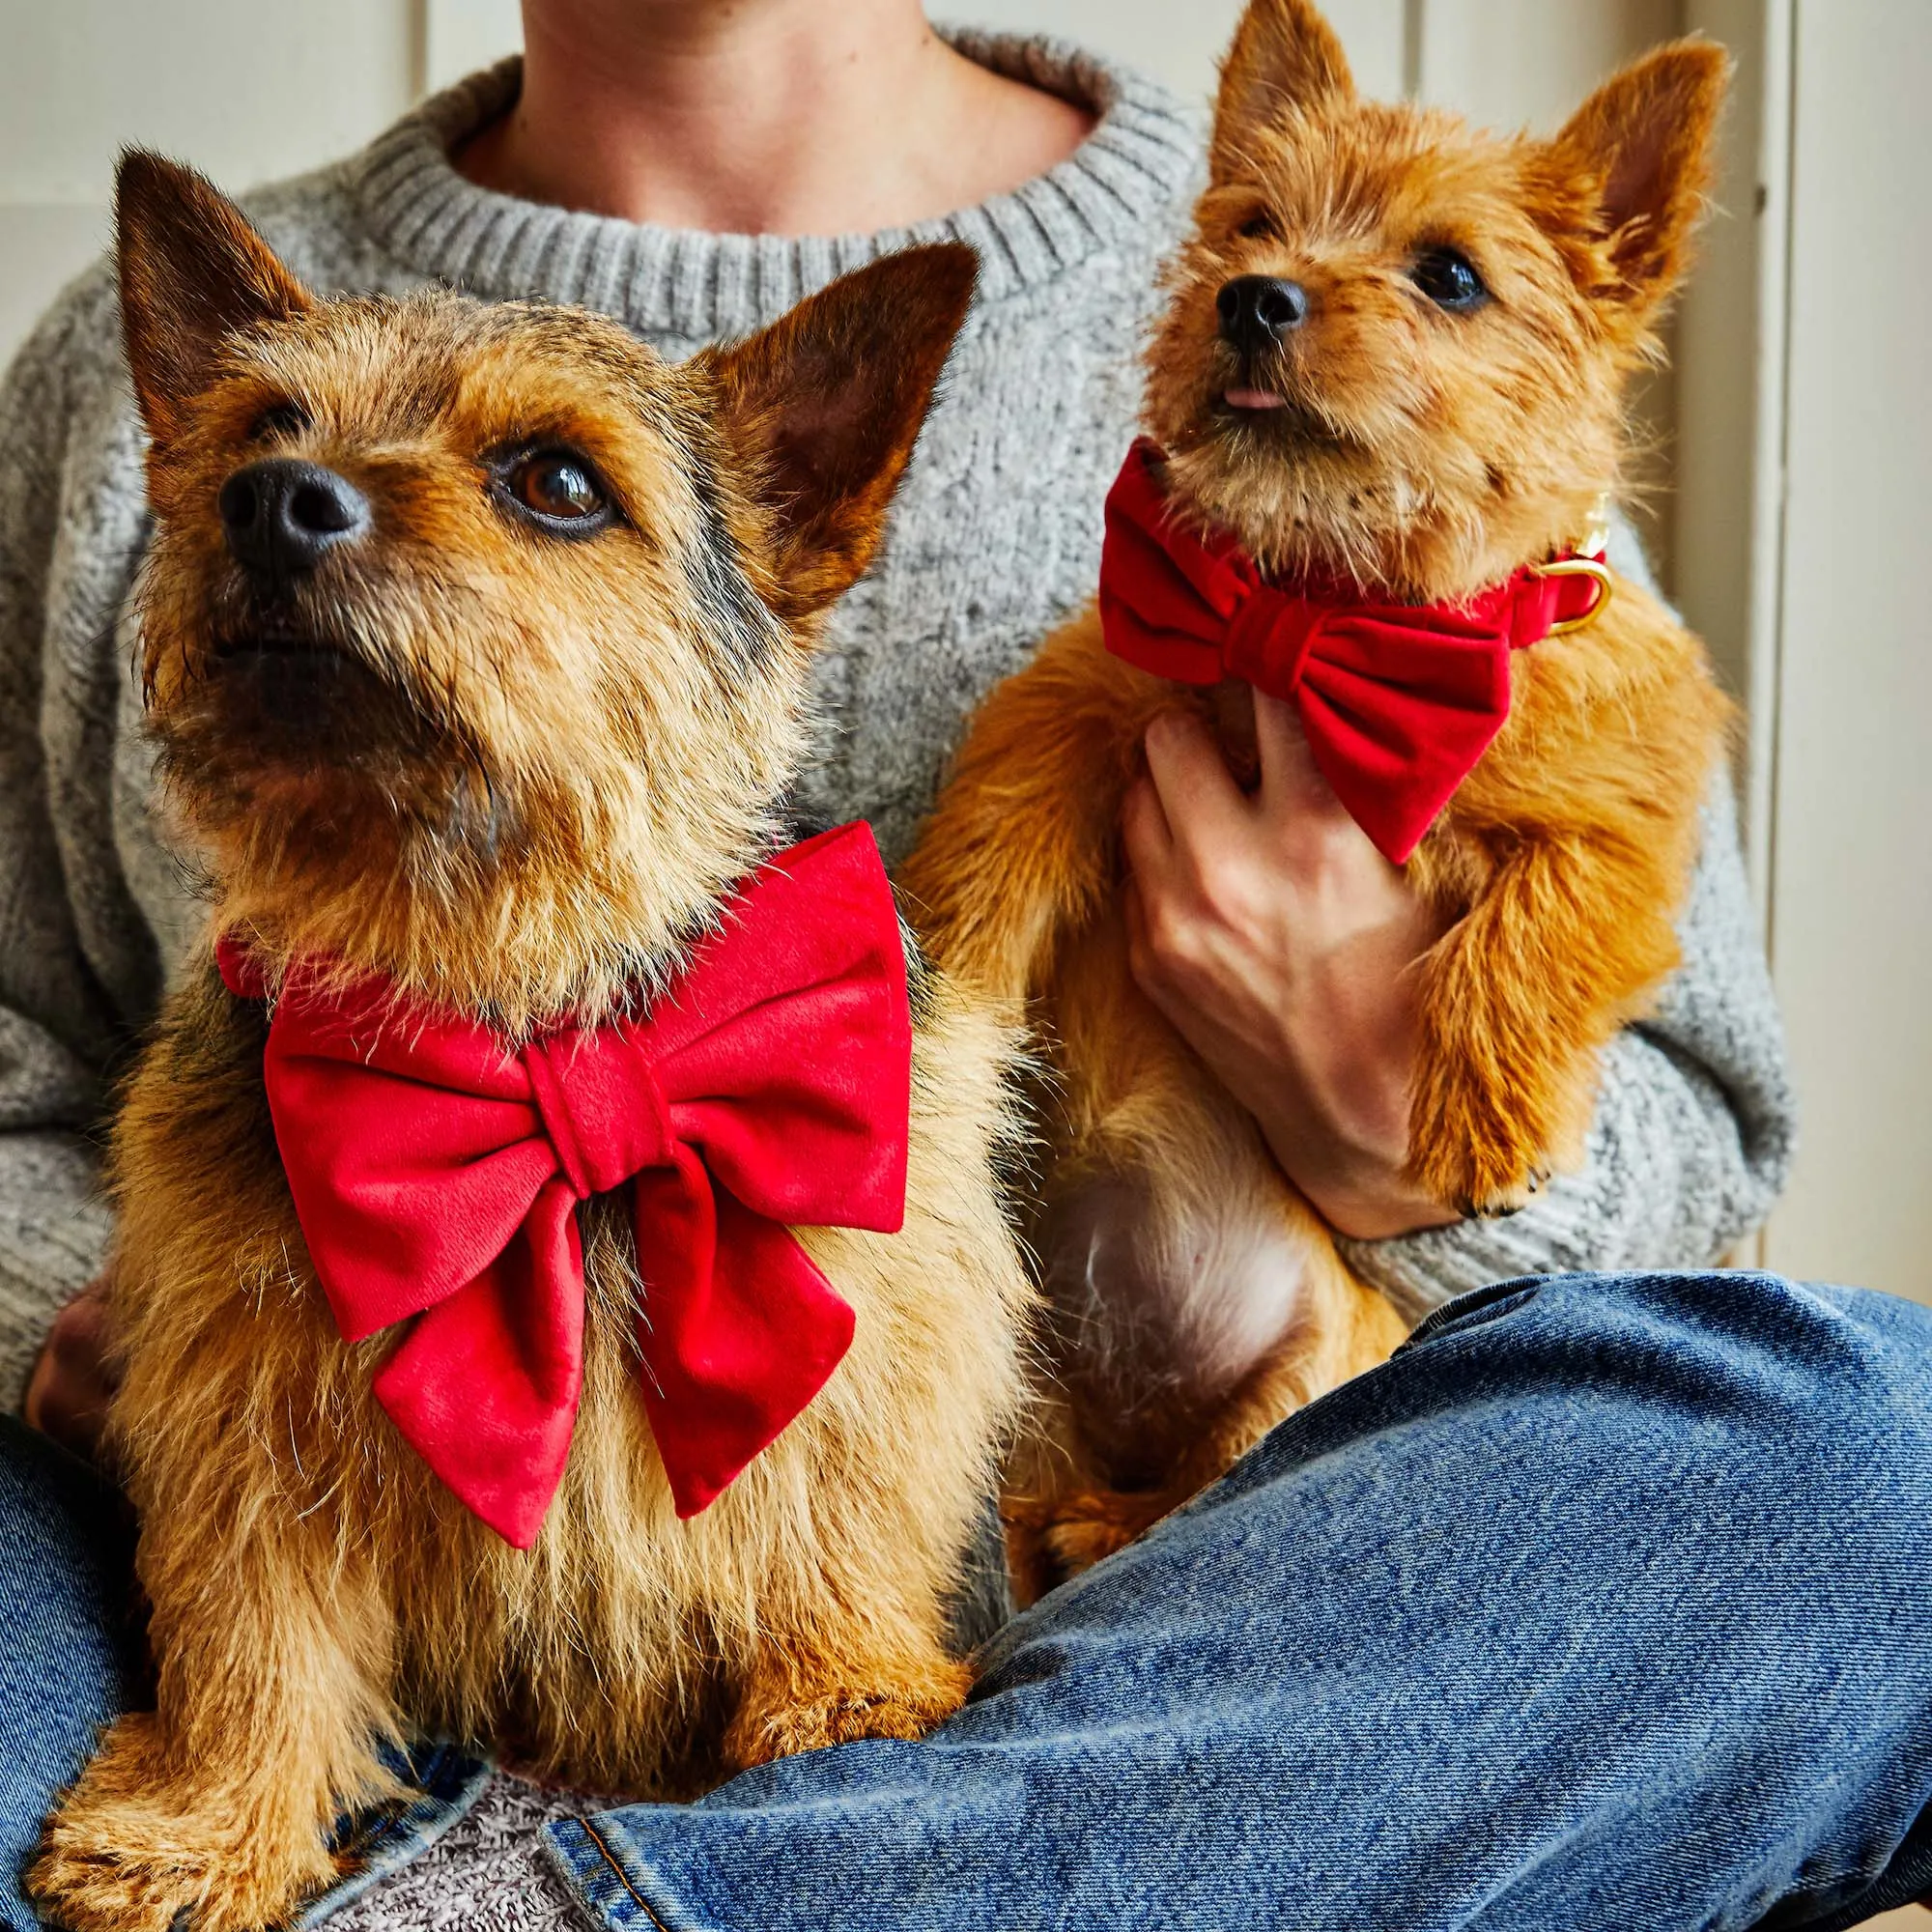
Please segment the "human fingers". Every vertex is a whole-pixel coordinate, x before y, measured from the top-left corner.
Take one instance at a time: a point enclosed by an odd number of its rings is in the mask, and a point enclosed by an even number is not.
[[[1345,809],[1314,761],[1298,712],[1293,703],[1257,690],[1254,694],[1254,722],[1261,777],[1260,799],[1264,812],[1274,817],[1286,812],[1325,818],[1348,816]]]
[[[112,1334],[102,1285],[96,1283],[59,1310],[31,1377],[23,1407],[25,1421],[87,1460],[96,1460],[118,1378],[113,1358]]]
[[[1230,849],[1250,836],[1251,808],[1230,771],[1219,744],[1205,720],[1192,713],[1173,712],[1157,717],[1149,727],[1146,740],[1147,768],[1176,844],[1198,869],[1207,854]]]

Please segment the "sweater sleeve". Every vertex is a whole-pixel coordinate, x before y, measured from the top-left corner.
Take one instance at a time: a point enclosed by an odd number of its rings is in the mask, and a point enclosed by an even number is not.
[[[1795,1141],[1795,1113],[1780,1020],[1751,912],[1727,774],[1704,812],[1702,853],[1679,928],[1683,959],[1650,1017],[1613,1039],[1605,1056],[1597,1106],[1581,1171],[1559,1175],[1522,1212],[1507,1218],[1464,1223],[1384,1241],[1341,1243],[1348,1262],[1413,1319],[1464,1290],[1524,1273],[1713,1265],[1764,1219],[1786,1179]]]
[[[1703,817],[1700,857],[1678,928],[1683,958],[1648,1020],[1625,1030],[1605,1052],[1595,1114],[1580,1171],[1559,1175],[1520,1213],[1502,1220],[1473,1221],[1385,1241],[1340,1243],[1349,1263],[1412,1319],[1466,1290],[1528,1273],[1714,1266],[1764,1220],[1782,1189],[1795,1149],[1796,1115],[1782,1027],[1751,905],[1728,773],[1720,771]],[[1627,518],[1612,520],[1609,559],[1618,572],[1661,595],[1647,556]]]
[[[68,895],[42,731],[47,699],[47,593],[61,522],[67,456],[66,367],[76,312],[63,303],[34,331],[0,385],[0,1406],[16,1406],[54,1309],[99,1269],[110,1223],[99,1194],[94,1130],[103,1105],[104,1078],[122,1032],[84,956]]]

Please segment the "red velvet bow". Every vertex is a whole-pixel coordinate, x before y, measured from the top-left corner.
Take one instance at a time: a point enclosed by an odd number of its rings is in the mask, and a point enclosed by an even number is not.
[[[1602,588],[1588,576],[1546,576],[1529,567],[1461,606],[1373,604],[1339,588],[1270,586],[1231,535],[1199,535],[1172,516],[1154,470],[1161,452],[1146,439],[1136,441],[1108,497],[1098,601],[1107,650],[1153,674],[1202,686],[1236,677],[1295,704],[1316,764],[1356,822],[1392,863],[1404,863],[1500,729],[1510,711],[1510,653],[1544,639],[1555,625],[1590,614]]]
[[[638,1328],[643,1400],[680,1517],[698,1513],[813,1399],[849,1347],[855,1317],[786,1229],[820,1224],[896,1232],[904,1213],[912,1043],[904,958],[894,897],[869,828],[850,824],[782,853],[743,887],[685,972],[645,1016],[550,1034],[518,1050],[470,1019],[403,1002],[381,978],[341,980],[298,963],[273,998],[264,1077],[279,1148],[310,1256],[345,1341],[416,1318],[377,1376],[376,1394],[398,1428],[462,1502],[514,1545],[531,1545],[565,1467],[582,1381],[584,1284],[575,1204],[630,1181],[644,1298]],[[264,995],[261,973],[231,938],[217,949],[224,980],[245,998]]]

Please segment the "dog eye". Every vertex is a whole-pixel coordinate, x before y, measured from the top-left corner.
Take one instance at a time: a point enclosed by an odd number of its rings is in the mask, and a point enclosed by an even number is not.
[[[1439,246],[1425,250],[1411,269],[1411,279],[1422,293],[1446,311],[1468,311],[1480,305],[1487,298],[1489,293],[1476,270],[1465,257],[1454,248]]]
[[[524,457],[511,468],[502,481],[514,503],[547,526],[569,527],[574,533],[601,526],[610,517],[610,503],[589,463],[568,451],[547,450]]]
[[[311,417],[305,408],[292,400],[283,400],[264,408],[250,424],[249,435],[252,441],[298,435],[311,425]]]
[[[1243,239],[1271,239],[1279,233],[1273,216],[1265,211],[1260,211],[1241,223],[1236,232]]]

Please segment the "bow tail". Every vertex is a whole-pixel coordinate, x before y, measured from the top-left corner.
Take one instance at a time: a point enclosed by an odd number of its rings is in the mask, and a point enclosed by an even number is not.
[[[691,1147],[672,1150],[673,1166],[640,1177],[636,1184],[637,1248],[645,1290],[639,1332],[645,1406],[680,1518],[697,1515],[812,1401],[842,1358],[854,1335],[855,1316],[785,1227],[752,1211],[716,1184]]]
[[[1293,696],[1313,760],[1344,807],[1391,864],[1404,865],[1503,726],[1510,704],[1508,645],[1492,642],[1466,651],[1456,668],[1470,688],[1436,693],[1429,702],[1350,663],[1312,659]]]
[[[374,1379],[375,1394],[399,1431],[459,1500],[517,1548],[531,1547],[565,1468],[582,1386],[583,1314],[581,1251],[570,1191],[557,1180],[541,1192],[525,1226],[497,1260],[457,1293],[419,1316]]]

